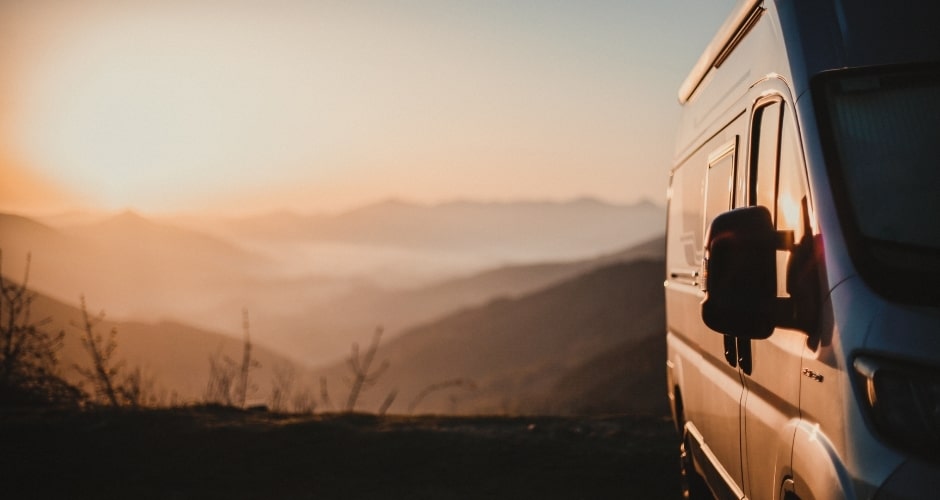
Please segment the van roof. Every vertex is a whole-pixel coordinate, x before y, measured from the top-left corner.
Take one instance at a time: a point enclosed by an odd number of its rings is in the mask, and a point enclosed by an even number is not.
[[[940,15],[940,3],[935,0],[893,0],[889,2],[865,2],[833,0],[740,0],[737,5],[703,53],[680,88],[678,95],[680,103],[685,104],[700,86],[710,71],[721,64],[769,4],[775,9],[785,44],[795,93],[800,96],[808,87],[810,78],[822,71],[850,67],[931,62],[940,61],[940,37],[937,26]]]
[[[738,4],[701,55],[690,73],[680,87],[678,96],[680,103],[685,103],[691,96],[708,73],[713,67],[717,68],[723,60],[727,56],[749,27],[762,0],[739,0]]]

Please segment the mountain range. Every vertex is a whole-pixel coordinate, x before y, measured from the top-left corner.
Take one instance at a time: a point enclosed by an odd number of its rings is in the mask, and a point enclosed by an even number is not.
[[[397,391],[397,400],[390,410],[440,413],[488,414],[497,413],[515,414],[536,413],[571,414],[603,411],[664,412],[665,381],[661,371],[665,352],[664,333],[663,262],[661,258],[642,258],[603,266],[559,283],[516,298],[497,298],[482,306],[465,309],[408,330],[381,346],[375,359],[389,362],[389,367],[362,399],[364,407],[377,407],[390,392]],[[338,363],[318,374],[333,379],[349,374],[347,363]],[[422,391],[437,385],[448,388],[416,401]]]
[[[661,236],[628,249],[588,259],[502,266],[466,276],[451,279],[421,287],[399,290],[372,288],[360,288],[351,293],[312,308],[305,313],[305,324],[318,325],[326,332],[331,332],[338,348],[345,348],[349,338],[360,337],[377,327],[384,327],[392,336],[397,335],[404,328],[436,319],[447,313],[480,305],[496,298],[515,298],[575,277],[590,270],[614,263],[646,258],[657,259],[664,255],[665,241]],[[303,331],[294,340],[303,341]]]
[[[389,369],[362,396],[356,409],[374,411],[393,390],[398,394],[389,411],[394,413],[531,414],[592,414],[618,412],[662,414],[665,410],[662,362],[664,358],[663,247],[661,238],[631,249],[597,259],[563,263],[498,268],[472,277],[438,284],[408,298],[397,298],[401,305],[435,295],[458,297],[470,290],[469,304],[445,309],[432,318],[418,322],[382,339],[375,363],[389,362]],[[173,322],[104,321],[100,331],[118,329],[118,355],[151,376],[164,400],[193,401],[203,397],[212,355],[239,358],[241,339]],[[295,394],[317,395],[321,378],[326,380],[336,409],[340,409],[348,388],[341,381],[351,375],[340,354],[332,357],[336,362],[317,369],[304,367],[302,345],[293,348],[294,358],[267,349],[265,335],[257,333],[252,314],[252,337],[260,367],[252,373],[254,400],[265,402],[277,373],[291,372]],[[34,303],[34,318],[51,317],[55,321],[48,327],[69,332],[62,357],[65,370],[87,358],[81,349],[73,323],[81,316],[76,308],[40,295]],[[352,342],[367,343],[371,330],[345,338],[344,353]],[[504,293],[485,293],[500,288]]]
[[[618,252],[662,233],[663,209],[653,204],[614,205],[588,199],[559,203],[497,203],[457,202],[439,205],[421,205],[390,201],[335,215],[306,216],[283,213],[237,219],[152,219],[130,212],[104,218],[78,214],[44,219],[50,224],[11,214],[0,214],[0,241],[5,275],[22,276],[27,253],[32,255],[30,283],[36,290],[58,300],[74,303],[81,294],[108,311],[112,318],[150,322],[171,321],[239,337],[241,309],[250,310],[259,341],[310,366],[342,356],[352,337],[363,335],[382,324],[391,338],[416,323],[427,321],[461,307],[470,307],[496,296],[513,296],[550,284],[617,257]]]
[[[234,219],[179,219],[175,222],[237,241],[282,241],[329,242],[384,247],[422,249],[490,256],[495,259],[536,261],[581,258],[589,254],[608,253],[644,241],[662,232],[666,214],[662,207],[647,201],[629,205],[610,204],[591,198],[581,198],[564,202],[516,202],[494,203],[458,201],[433,205],[423,205],[393,199],[338,214],[305,216],[284,212]]]

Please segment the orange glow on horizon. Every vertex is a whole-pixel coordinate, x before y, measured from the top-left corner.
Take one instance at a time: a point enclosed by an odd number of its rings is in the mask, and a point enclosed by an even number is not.
[[[677,60],[669,43],[654,55],[632,38],[662,37],[664,28],[688,37],[688,26],[679,28],[669,6],[601,4],[590,7],[513,5],[478,7],[450,1],[394,7],[371,0],[353,5],[279,0],[263,7],[238,0],[225,8],[212,1],[162,2],[95,0],[78,4],[38,0],[0,3],[0,144],[15,161],[3,167],[4,210],[51,211],[82,207],[112,211],[129,207],[147,213],[289,210],[311,212],[345,209],[392,197],[428,202],[462,199],[569,199],[587,195],[615,202],[662,199],[674,134],[674,89],[711,33],[712,24],[696,24],[700,40],[688,39],[689,51]],[[662,26],[636,21],[662,18]],[[700,20],[694,13],[689,2],[689,22]],[[723,10],[708,8],[718,18]]]
[[[44,178],[33,170],[16,167],[16,162],[9,159],[0,150],[0,212],[24,214],[43,215],[81,209],[87,206],[78,197],[49,179]]]

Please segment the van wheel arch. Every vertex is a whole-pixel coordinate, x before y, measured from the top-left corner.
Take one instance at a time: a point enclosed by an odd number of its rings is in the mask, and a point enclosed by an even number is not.
[[[690,437],[685,430],[685,422],[681,392],[680,388],[674,387],[674,419],[677,429],[680,472],[680,484],[683,498],[693,500],[701,500],[714,498],[704,479],[696,470],[691,453],[689,443]]]
[[[698,500],[712,500],[714,497],[703,476],[699,473],[695,467],[689,444],[691,438],[687,433],[683,433],[683,436],[679,444],[680,478],[681,491],[683,499]]]
[[[680,440],[684,439],[685,430],[684,432],[685,423],[684,410],[681,389],[676,385],[673,390],[674,395],[672,409],[673,415],[673,419],[677,433]]]
[[[793,478],[789,476],[785,478],[781,487],[780,496],[781,500],[800,500],[800,498],[794,491],[795,487]]]

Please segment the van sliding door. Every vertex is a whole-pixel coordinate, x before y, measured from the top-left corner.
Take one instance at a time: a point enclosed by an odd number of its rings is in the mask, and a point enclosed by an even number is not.
[[[666,288],[667,338],[672,357],[682,375],[680,421],[686,428],[689,450],[712,486],[724,497],[743,496],[743,472],[741,460],[741,411],[743,388],[740,373],[726,358],[727,341],[724,336],[707,328],[700,318],[700,304],[704,297],[701,281],[705,230],[715,216],[730,209],[734,198],[734,181],[740,155],[740,139],[747,130],[747,115],[743,111],[710,140],[673,171],[669,189],[670,201],[667,234],[667,265],[668,279]]]
[[[740,135],[736,133],[746,131],[746,116],[742,115],[674,172],[671,184],[668,255],[670,277],[666,292],[669,339],[671,348],[679,355],[684,373],[682,390],[690,451],[701,466],[708,481],[723,497],[740,497],[743,493],[743,473],[741,459],[741,412],[743,385],[735,364],[729,362],[727,356],[727,337],[708,329],[700,319],[700,304],[704,296],[701,284],[704,234],[714,217],[731,209]]]

